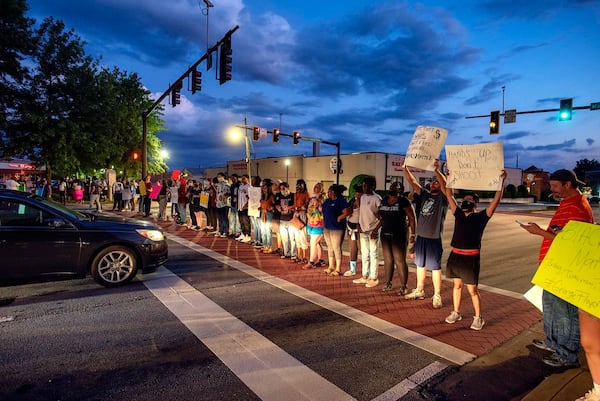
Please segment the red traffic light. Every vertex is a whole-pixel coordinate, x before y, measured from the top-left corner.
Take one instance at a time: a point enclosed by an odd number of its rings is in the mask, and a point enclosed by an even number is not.
[[[279,142],[280,130],[281,129],[275,128],[272,130],[273,138],[272,136],[272,140],[274,143],[278,143]]]
[[[260,131],[260,127],[256,126],[253,126],[252,129],[252,137],[253,141],[259,141]]]
[[[293,134],[293,143],[294,145],[298,145],[299,142],[301,137],[301,133],[298,131],[294,131]]]

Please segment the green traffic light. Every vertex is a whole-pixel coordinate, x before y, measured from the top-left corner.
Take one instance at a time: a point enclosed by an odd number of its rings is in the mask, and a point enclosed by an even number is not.
[[[567,99],[561,99],[560,102],[559,118],[557,119],[560,121],[567,121],[572,119],[572,113],[573,101],[572,97]]]

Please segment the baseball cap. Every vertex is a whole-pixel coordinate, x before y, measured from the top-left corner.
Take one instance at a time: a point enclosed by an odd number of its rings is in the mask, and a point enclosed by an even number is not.
[[[573,184],[585,185],[585,183],[577,179],[577,177],[574,171],[566,169],[560,169],[550,174],[549,180],[565,182],[570,182]]]

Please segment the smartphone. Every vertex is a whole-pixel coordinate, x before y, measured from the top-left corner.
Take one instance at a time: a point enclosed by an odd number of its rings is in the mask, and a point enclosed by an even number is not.
[[[515,220],[516,223],[522,226],[526,225],[530,225],[529,224],[519,220]]]

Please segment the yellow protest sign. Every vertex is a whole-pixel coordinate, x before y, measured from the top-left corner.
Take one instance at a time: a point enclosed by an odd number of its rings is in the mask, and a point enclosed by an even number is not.
[[[600,318],[600,251],[600,225],[574,221],[570,221],[554,239],[550,248],[532,280],[533,283],[587,312]]]

